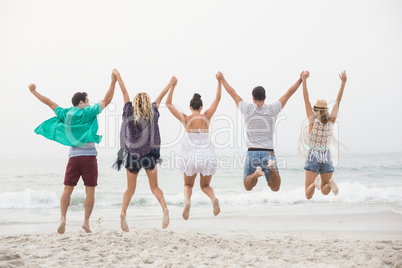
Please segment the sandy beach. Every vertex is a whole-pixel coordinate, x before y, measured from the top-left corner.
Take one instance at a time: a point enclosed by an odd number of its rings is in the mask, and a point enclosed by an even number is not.
[[[382,213],[378,214],[342,215],[257,217],[251,218],[207,218],[191,219],[187,222],[179,219],[173,219],[168,229],[163,230],[157,226],[159,222],[129,220],[130,233],[123,233],[118,226],[118,222],[108,223],[99,219],[91,225],[93,233],[87,234],[79,228],[79,223],[70,223],[64,236],[57,234],[55,229],[40,232],[0,236],[0,267],[214,267],[366,267],[402,267],[402,215],[393,213]]]
[[[164,191],[170,214],[170,224],[166,230],[161,229],[162,211],[150,190],[144,174],[141,175],[134,199],[128,210],[127,218],[130,233],[122,233],[120,226],[121,195],[125,189],[125,173],[113,180],[115,173],[106,163],[102,163],[102,184],[97,192],[95,207],[90,222],[93,233],[88,235],[81,229],[84,213],[84,188],[79,186],[73,196],[67,218],[66,232],[62,236],[56,232],[60,215],[59,203],[60,190],[59,173],[65,162],[55,159],[50,171],[37,162],[30,162],[26,174],[17,170],[15,162],[5,161],[1,163],[4,181],[0,201],[2,207],[0,221],[0,267],[402,267],[402,225],[401,188],[399,170],[401,154],[384,156],[384,165],[373,167],[371,158],[350,157],[342,170],[336,177],[341,191],[338,196],[316,194],[312,200],[305,200],[304,187],[300,183],[304,171],[291,163],[290,158],[288,169],[283,169],[284,185],[279,193],[270,192],[263,183],[257,184],[257,189],[251,192],[245,191],[235,178],[241,170],[234,169],[214,178],[214,185],[221,204],[221,212],[217,217],[213,216],[211,203],[199,188],[195,187],[189,221],[184,221],[181,215],[184,206],[182,192],[178,191],[182,186],[182,180],[176,169],[161,169],[160,184]],[[377,180],[385,166],[391,171],[383,176],[379,185]],[[361,173],[368,165],[372,167],[365,173]],[[38,180],[42,183],[35,187]]]

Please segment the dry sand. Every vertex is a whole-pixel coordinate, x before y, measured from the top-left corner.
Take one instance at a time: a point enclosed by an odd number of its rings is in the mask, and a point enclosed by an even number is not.
[[[87,234],[77,226],[67,225],[66,234],[60,235],[54,230],[47,232],[10,235],[0,236],[0,267],[402,267],[402,233],[399,226],[402,216],[393,214],[377,215],[368,215],[357,216],[297,217],[288,216],[276,217],[277,225],[273,219],[258,218],[241,219],[237,218],[206,219],[174,220],[167,230],[145,226],[135,227],[133,222],[129,223],[131,232],[125,233],[118,228],[118,220],[113,226],[98,222],[92,226],[93,234]],[[249,222],[254,231],[227,227],[236,222]],[[310,229],[306,228],[296,229],[291,226],[280,230],[281,224],[293,222],[297,225],[310,224]],[[360,221],[360,226],[371,219],[373,223],[377,218],[377,225],[367,225],[359,230],[354,230],[354,226]],[[260,226],[268,226],[268,220],[272,225],[266,228],[255,228],[257,219]],[[392,223],[384,228],[378,219]],[[337,217],[343,217],[342,227],[338,226]],[[328,228],[319,230],[321,225],[328,225]],[[335,222],[332,226],[325,223]],[[186,224],[192,221],[195,224]],[[137,225],[147,224],[143,222]]]

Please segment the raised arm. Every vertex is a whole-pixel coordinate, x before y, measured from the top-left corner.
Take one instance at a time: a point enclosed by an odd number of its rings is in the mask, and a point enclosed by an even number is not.
[[[342,82],[341,81],[341,86],[336,100],[334,104],[333,109],[330,116],[333,123],[335,123],[339,109],[339,107],[343,94],[345,86],[347,79],[347,75],[345,69],[339,76]]]
[[[301,72],[300,77],[295,84],[291,86],[288,90],[279,100],[281,102],[282,108],[283,109],[287,102],[290,98],[297,90],[301,84],[302,82],[302,74]]]
[[[172,85],[177,83],[177,78],[174,76],[173,75],[170,81],[166,87],[164,88],[156,99],[155,102],[157,106],[158,109],[159,107],[159,106],[163,98],[172,86]]]
[[[102,111],[107,105],[109,105],[113,98],[115,89],[115,85],[117,80],[117,78],[113,71],[111,75],[111,83],[109,88],[105,95],[104,99],[100,102],[100,105]]]
[[[172,103],[173,96],[174,90],[177,84],[177,78],[174,83],[171,85],[169,93],[166,101],[166,105],[170,111],[173,115],[174,116],[185,125],[187,117],[185,114],[180,112]]]
[[[125,85],[124,84],[123,79],[121,77],[120,73],[117,69],[113,69],[113,73],[116,77],[117,78],[117,82],[119,82],[119,86],[121,90],[122,94],[123,92],[123,97],[124,103],[126,103],[130,101],[130,96],[129,96]]]
[[[309,72],[307,71],[303,71],[305,72],[302,72],[303,93],[303,94],[305,105],[306,114],[310,124],[313,123],[314,119],[314,115],[309,98],[307,87],[307,79],[309,76]]]
[[[216,74],[216,78],[221,82],[225,89],[228,93],[233,99],[238,107],[239,105],[239,104],[242,100],[242,98],[238,95],[237,94],[235,90],[231,87],[225,79],[223,75],[223,73],[219,72]]]
[[[210,120],[216,111],[217,108],[221,98],[221,90],[222,84],[220,80],[218,80],[218,84],[216,93],[216,97],[215,99],[208,110],[206,110],[204,114],[208,120]]]
[[[50,107],[54,112],[57,106],[58,108],[58,105],[54,102],[52,101],[48,98],[42,95],[36,91],[36,85],[34,84],[30,84],[28,87],[31,93],[36,97],[43,103]]]

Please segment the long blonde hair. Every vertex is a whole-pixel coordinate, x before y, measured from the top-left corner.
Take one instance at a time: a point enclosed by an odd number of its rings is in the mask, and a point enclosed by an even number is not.
[[[331,118],[328,111],[329,110],[314,109],[316,118],[322,122],[320,123],[327,124],[331,119]]]
[[[149,123],[151,122],[152,118],[152,108],[150,98],[148,94],[147,93],[141,92],[136,95],[133,100],[134,111],[133,115],[136,123],[139,123],[140,118],[142,118],[148,122]]]

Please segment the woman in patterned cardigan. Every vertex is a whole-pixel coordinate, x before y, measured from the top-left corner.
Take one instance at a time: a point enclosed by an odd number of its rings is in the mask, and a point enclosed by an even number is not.
[[[124,232],[128,232],[129,230],[126,218],[127,209],[136,188],[136,183],[139,170],[144,168],[148,177],[151,190],[162,207],[163,213],[162,228],[167,228],[169,223],[169,212],[165,202],[162,190],[158,187],[157,168],[157,164],[161,162],[160,155],[160,146],[161,142],[158,123],[159,115],[158,109],[161,101],[171,87],[175,87],[177,82],[176,78],[172,77],[168,85],[162,91],[152,104],[148,93],[138,93],[131,103],[127,90],[119,73],[115,68],[114,72],[117,77],[117,80],[122,91],[124,100],[123,119],[120,135],[120,149],[115,166],[119,171],[123,163],[127,171],[127,189],[124,194],[123,199],[122,208],[120,216],[121,220],[121,227]]]

